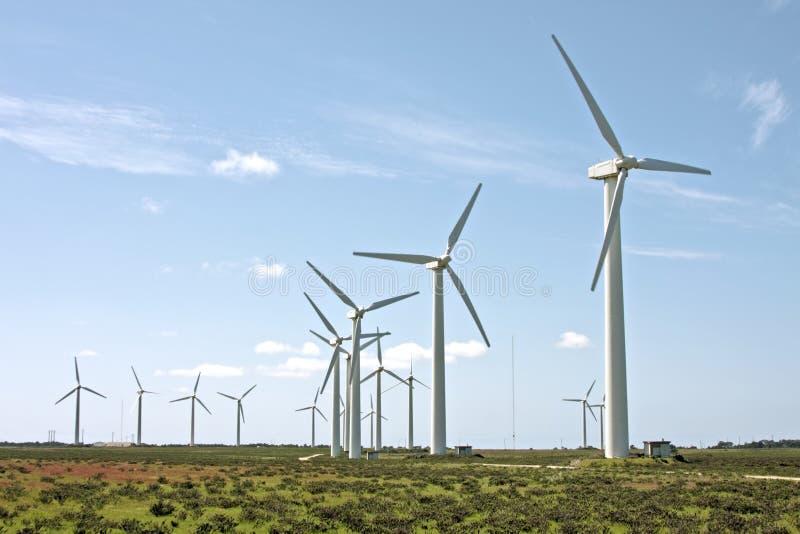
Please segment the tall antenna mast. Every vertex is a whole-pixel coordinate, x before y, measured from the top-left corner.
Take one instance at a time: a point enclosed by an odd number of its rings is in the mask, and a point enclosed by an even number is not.
[[[512,382],[512,449],[516,451],[516,443],[515,420],[515,381],[514,358],[514,338],[512,334],[511,341],[511,360]]]

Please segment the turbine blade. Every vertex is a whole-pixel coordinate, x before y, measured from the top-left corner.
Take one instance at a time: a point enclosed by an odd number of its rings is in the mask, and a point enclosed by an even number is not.
[[[364,378],[361,381],[362,384],[374,376],[380,371],[376,370],[369,374]]]
[[[77,384],[80,385],[80,379],[79,374],[77,361],[77,357],[76,356],[74,357],[74,361],[76,380]]]
[[[436,257],[427,255],[396,253],[383,253],[361,252],[353,252],[353,255],[357,256],[373,258],[390,260],[416,264],[423,264],[439,260]]]
[[[201,373],[199,372],[197,377],[196,382],[194,386],[194,393],[196,394],[199,383],[199,381]]]
[[[130,408],[129,410],[129,414],[132,414],[137,406],[137,401],[140,397],[138,394],[137,396],[132,403]]]
[[[248,395],[256,386],[258,384],[255,384],[245,392],[241,397],[241,399],[242,399]]]
[[[377,336],[377,356],[379,363],[380,367],[381,366],[383,365],[382,358],[381,342],[380,341],[382,336]],[[379,333],[379,329],[376,329],[377,333]]]
[[[238,408],[239,414],[243,423],[245,422],[245,418],[243,410],[243,407],[240,401],[238,404]]]
[[[314,400],[314,405],[316,404],[319,394],[320,388],[318,387],[316,391],[315,397]]]
[[[362,333],[360,336],[361,339],[380,337],[391,335],[391,332],[386,331],[388,332],[366,333]],[[347,338],[342,338],[345,339],[349,339],[349,337]]]
[[[339,338],[338,334],[332,325],[317,306],[307,293],[303,292],[305,296],[323,323],[329,331],[333,336]]]
[[[314,265],[308,261],[306,262],[330,289],[348,306],[354,309],[358,308],[356,304],[340,289],[334,284],[317,269]]]
[[[313,330],[309,329],[309,332],[327,344],[330,344],[330,340],[327,338],[318,333]]]
[[[463,300],[474,320],[488,348],[490,343],[478,316],[466,291],[462,283],[452,268],[448,264],[446,267],[456,288],[461,296]]]
[[[382,395],[393,389],[402,384],[407,385],[408,385],[407,382],[403,381],[401,382],[396,383],[390,387],[386,389],[381,392]]]
[[[482,187],[482,183],[479,183],[468,203],[454,227],[448,238],[447,250],[448,255],[458,240],[468,218],[479,193]]]
[[[362,351],[370,346],[376,342],[379,338],[375,337],[371,337],[373,338],[366,342],[362,344],[361,343],[359,350]]]
[[[155,392],[147,390],[142,390],[142,393],[153,394],[160,394],[157,392]]]
[[[649,158],[645,158],[637,161],[637,168],[646,170],[675,172],[701,174],[710,175],[710,171],[705,169],[673,162]]]
[[[590,393],[594,386],[596,382],[596,378],[592,383],[585,396],[586,399],[588,399]]]
[[[57,401],[55,402],[55,406],[56,405],[68,397],[78,389],[77,387],[71,390],[61,398]]]
[[[328,421],[326,417],[322,412],[320,409],[315,407],[316,408],[314,408],[317,412],[326,422]]]
[[[413,378],[413,381],[415,381],[424,387],[430,390],[431,388],[416,378]]]
[[[396,374],[392,371],[388,369],[384,369],[385,372],[397,380],[398,380],[401,382],[405,383],[405,380]]]
[[[596,422],[597,420],[597,418],[594,413],[592,409],[592,406],[587,404],[587,409],[588,407],[589,411],[594,419]]]
[[[313,406],[310,406],[306,407],[295,410],[296,412],[308,410],[315,408]]]
[[[373,414],[369,413],[367,414],[361,418],[362,421],[366,419],[372,415]]]
[[[388,418],[382,415],[381,418],[384,420],[388,421]]]
[[[90,392],[103,398],[107,398],[106,396],[92,389],[85,386],[82,386],[82,389],[84,389]]]
[[[604,264],[605,258],[612,239],[616,232],[617,225],[619,218],[624,189],[624,185],[627,175],[627,169],[620,169],[618,181],[612,202],[611,209],[605,230],[605,234],[603,243],[590,290],[594,291]]]
[[[415,291],[410,293],[398,296],[393,297],[372,303],[364,309],[365,312],[374,310],[391,304],[405,299],[415,295],[419,293],[419,291]]]
[[[624,157],[622,149],[613,131],[594,98],[567,54],[554,34],[551,37],[558,48],[561,54],[579,87],[601,133],[604,138],[614,151],[619,158]]]
[[[339,356],[338,355],[339,350],[342,350],[338,347],[335,347],[330,362],[323,384],[320,390],[321,393],[324,393],[324,390],[329,379],[336,362]]]
[[[561,400],[563,401],[574,402],[583,402],[583,399],[565,398]]]
[[[140,390],[143,390],[143,388],[137,375],[132,365],[131,368],[138,386]]]
[[[193,398],[190,396],[185,396],[187,397],[179,398],[174,400],[168,401],[172,403],[186,400]]]
[[[370,395],[370,407],[372,411],[374,411],[373,398],[371,394]]]
[[[200,405],[210,414],[211,414],[211,412],[206,406],[199,398],[195,397],[195,398]]]
[[[221,392],[216,392],[220,395],[228,398],[232,400],[238,401],[238,399],[232,396]]]

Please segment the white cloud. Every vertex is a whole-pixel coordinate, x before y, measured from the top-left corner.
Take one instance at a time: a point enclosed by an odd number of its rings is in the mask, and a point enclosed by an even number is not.
[[[196,377],[200,372],[204,377],[223,378],[236,377],[244,375],[244,367],[236,367],[217,364],[213,364],[203,363],[192,369],[186,369],[156,370],[154,375],[160,376]]]
[[[163,213],[165,209],[166,204],[163,202],[159,202],[148,196],[145,196],[140,199],[137,205],[143,211],[147,213],[155,215],[159,215]]]
[[[196,163],[175,146],[176,136],[154,109],[138,106],[107,106],[65,99],[54,98],[22,99],[0,94],[0,138],[58,163],[110,169],[133,174],[188,174]]]
[[[96,356],[99,354],[95,351],[90,349],[82,349],[84,350],[80,350],[77,354],[78,357],[89,357]]]
[[[163,337],[175,337],[178,335],[177,331],[173,330],[164,330],[160,332],[160,336]]]
[[[271,177],[278,173],[280,169],[277,163],[270,159],[260,156],[256,151],[249,154],[243,154],[233,149],[229,149],[226,154],[226,159],[216,160],[211,163],[211,169],[214,174],[230,177],[240,177],[253,175]]]
[[[673,181],[657,179],[637,177],[636,181],[631,181],[634,187],[641,189],[646,192],[662,196],[678,199],[710,203],[729,204],[739,204],[741,201],[731,196],[709,192],[697,189],[684,187],[677,185]]]
[[[753,146],[757,148],[762,145],[774,127],[786,120],[790,113],[790,106],[782,90],[780,82],[774,78],[761,83],[749,83],[745,90],[741,103],[744,108],[756,111],[758,115],[754,124],[755,128],[753,136]]]
[[[591,346],[591,340],[585,335],[572,331],[568,331],[561,334],[559,340],[556,344],[556,347],[568,349],[583,349]]]
[[[382,354],[384,366],[392,370],[409,369],[412,356],[414,360],[431,360],[433,354],[432,349],[412,342],[407,342],[396,345],[382,348]],[[488,349],[482,342],[475,340],[463,342],[450,342],[445,345],[445,362],[453,363],[460,358],[472,358],[484,355]],[[377,354],[374,343],[369,350],[362,352],[361,357],[362,370],[370,371],[378,366]]]
[[[297,357],[290,357],[283,363],[273,366],[259,365],[256,370],[262,375],[275,377],[298,378],[306,378],[315,373],[323,371],[328,367],[329,362],[325,360],[320,359]]]
[[[651,248],[628,246],[624,246],[624,252],[639,256],[665,258],[668,259],[693,260],[714,260],[722,258],[720,253],[678,249],[656,248]]]
[[[164,275],[168,275],[173,273],[175,268],[170,265],[164,264],[159,267],[159,274]]]
[[[306,342],[299,348],[285,343],[269,340],[256,344],[254,349],[257,354],[301,354],[307,356],[312,356],[317,355],[321,352],[318,346],[311,342]]]

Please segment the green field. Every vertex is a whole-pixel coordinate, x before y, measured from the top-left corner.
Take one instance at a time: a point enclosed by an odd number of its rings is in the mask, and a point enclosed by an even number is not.
[[[680,450],[686,462],[647,459],[603,460],[598,451],[479,451],[484,458],[431,457],[399,452],[383,455],[379,461],[332,460],[324,448],[260,447],[93,449],[89,448],[0,448],[0,532],[409,532],[422,531],[445,532],[800,532],[800,481],[752,478],[744,475],[800,477],[800,449],[714,451]],[[304,462],[298,458],[323,453]]]

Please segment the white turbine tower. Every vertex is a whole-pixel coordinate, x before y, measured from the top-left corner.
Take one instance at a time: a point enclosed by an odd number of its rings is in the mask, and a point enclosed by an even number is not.
[[[432,381],[431,454],[442,455],[446,453],[446,421],[445,376],[443,289],[443,271],[447,270],[454,285],[460,294],[475,322],[487,346],[491,345],[463,284],[449,264],[451,260],[450,254],[458,240],[482,186],[479,184],[448,238],[447,245],[443,255],[437,257],[427,255],[387,253],[354,252],[354,255],[423,265],[433,272],[433,341]]]
[[[607,410],[608,446],[605,451],[605,457],[627,457],[629,453],[627,389],[621,248],[620,213],[625,181],[629,170],[634,169],[702,174],[712,174],[708,170],[687,165],[649,158],[640,159],[624,155],[622,148],[609,124],[577,70],[554,34],[552,38],[576,81],[602,135],[616,154],[616,158],[590,166],[588,173],[590,178],[604,181],[604,238],[591,287],[595,289],[601,270],[605,269],[605,387],[608,397],[606,406]]]
[[[376,329],[377,349],[377,355],[379,366],[377,369],[365,377],[361,382],[362,384],[374,376],[376,380],[376,406],[377,422],[375,432],[375,450],[382,450],[381,399],[382,394],[381,385],[381,374],[385,372],[399,381],[403,383],[403,379],[383,366],[381,345],[380,338],[383,335],[389,335],[389,332],[381,333],[379,329]]]
[[[295,411],[298,412],[307,410],[311,410],[312,416],[312,431],[311,446],[315,448],[315,416],[317,412],[327,423],[327,419],[321,411],[317,408],[316,403],[320,392],[320,388],[317,388],[313,403],[309,406],[298,409]]]
[[[352,320],[353,327],[352,340],[352,348],[347,382],[350,387],[348,402],[346,406],[348,422],[349,454],[349,459],[360,459],[361,455],[360,400],[360,358],[361,322],[363,317],[366,313],[418,294],[418,291],[378,301],[363,307],[358,307],[347,295],[325,276],[311,263],[306,262],[331,290],[351,309],[346,316]]]
[[[600,439],[600,447],[603,451],[605,447],[604,432],[604,419],[603,421],[605,406],[605,394],[601,403],[588,406],[591,408],[599,408],[600,418],[599,416]]]
[[[155,392],[151,391],[144,390],[132,365],[131,367],[132,371],[136,381],[138,387],[137,394],[137,409],[138,413],[137,422],[137,445],[141,445],[141,437],[142,415],[142,398],[143,394],[155,394]]]
[[[217,393],[220,395],[226,397],[237,402],[236,421],[236,443],[237,447],[240,446],[240,426],[245,420],[243,411],[242,402],[243,398],[247,396],[257,385],[254,385],[246,391],[241,397],[237,398],[233,396],[220,392]]]
[[[408,386],[408,419],[407,442],[407,448],[412,449],[414,445],[414,409],[413,398],[414,382],[418,383],[424,387],[430,389],[428,386],[413,376],[413,355],[412,355],[409,375],[406,379],[402,379],[400,383],[393,385],[383,392],[384,393],[402,384]]]
[[[379,450],[380,447],[376,448],[375,437],[376,437],[375,430],[376,427],[374,423],[375,419],[375,416],[377,416],[378,424],[378,429],[380,426],[380,419],[389,420],[385,417],[380,415],[375,409],[373,405],[373,399],[370,393],[370,412],[369,412],[361,418],[361,421],[365,420],[368,416],[370,419],[370,448],[373,450]]]
[[[80,398],[81,390],[85,390],[106,399],[105,396],[95,391],[88,387],[81,385],[80,380],[77,362],[77,357],[74,358],[75,372],[77,386],[70,391],[56,402],[56,405],[74,393],[76,393],[76,407],[74,439],[74,445],[78,445],[81,443],[79,430],[80,426]]]
[[[211,414],[210,410],[205,405],[197,396],[197,391],[201,374],[200,372],[198,374],[192,395],[169,401],[172,403],[191,399],[191,414],[190,437],[190,446],[194,446],[195,442],[195,400],[210,414]]]
[[[582,448],[586,449],[587,445],[586,416],[586,409],[588,408],[594,419],[597,420],[596,416],[595,416],[591,406],[588,402],[588,397],[592,389],[595,384],[596,380],[594,380],[591,385],[583,399],[577,399],[573,398],[567,399],[562,399],[563,401],[572,402],[576,402],[581,403],[582,413]]]

